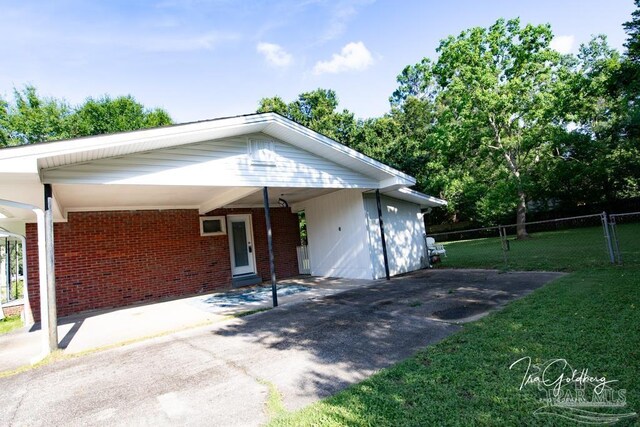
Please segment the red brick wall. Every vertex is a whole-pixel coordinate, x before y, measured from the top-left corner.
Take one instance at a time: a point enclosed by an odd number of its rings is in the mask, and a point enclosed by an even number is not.
[[[1,309],[3,310],[4,316],[8,317],[9,316],[19,315],[23,312],[24,305],[14,305],[12,306],[7,306],[0,308]]]
[[[68,223],[56,223],[54,229],[57,303],[59,317],[88,310],[124,306],[144,301],[213,291],[230,287],[231,277],[228,235],[201,237],[198,210],[167,210],[159,211],[69,212]],[[295,246],[299,244],[298,217],[288,209],[271,208],[277,278],[286,278],[298,274]],[[257,269],[263,280],[269,280],[269,270],[264,213],[262,209],[215,210],[209,215],[224,215],[228,213],[252,213]],[[35,224],[27,224],[27,236],[29,295],[35,319],[40,319],[38,278],[37,229]]]

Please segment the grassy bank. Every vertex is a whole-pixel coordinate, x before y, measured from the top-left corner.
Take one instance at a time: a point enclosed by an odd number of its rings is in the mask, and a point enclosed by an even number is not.
[[[15,329],[22,327],[22,323],[21,319],[19,315],[15,316],[10,316],[0,320],[0,334],[4,334],[9,332]]]

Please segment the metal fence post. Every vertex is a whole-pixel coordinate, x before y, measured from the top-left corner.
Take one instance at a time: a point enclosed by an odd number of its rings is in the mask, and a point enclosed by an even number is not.
[[[607,213],[602,211],[601,219],[604,231],[605,242],[608,252],[611,264],[615,264],[615,257],[611,240],[611,236],[609,230]]]
[[[613,242],[613,248],[615,252],[618,265],[623,265],[622,255],[620,249],[618,236],[617,232],[616,215],[609,215],[609,218],[610,236]]]
[[[505,268],[508,268],[508,257],[507,252],[509,248],[508,247],[507,235],[506,228],[500,225],[498,228],[499,233],[501,242],[502,249],[504,262],[505,264]]]

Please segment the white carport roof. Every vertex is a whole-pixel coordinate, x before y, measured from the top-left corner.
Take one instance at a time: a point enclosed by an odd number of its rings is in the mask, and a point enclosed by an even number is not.
[[[261,188],[248,186],[235,192],[229,186],[203,187],[195,182],[191,185],[181,185],[179,192],[164,185],[92,185],[85,182],[61,184],[48,176],[47,171],[100,160],[208,141],[259,133],[265,134],[360,174],[370,179],[383,194],[415,203],[424,207],[445,205],[445,201],[408,189],[416,183],[413,177],[379,162],[275,113],[262,113],[202,121],[129,132],[4,148],[0,150],[0,199],[7,199],[39,206],[43,206],[42,183],[54,183],[54,197],[58,203],[54,212],[56,219],[63,220],[67,211],[101,209],[198,208],[202,211],[235,202],[240,203]],[[0,217],[31,220],[33,213],[0,206]],[[310,198],[328,192],[327,188],[318,188],[291,196],[292,201],[304,197]],[[277,201],[278,190],[270,191],[270,197]]]
[[[381,191],[382,193],[394,198],[411,202],[419,205],[424,208],[429,207],[435,207],[444,206],[448,203],[441,199],[428,195],[422,193],[411,189],[406,187],[400,187],[400,188],[387,191]]]
[[[0,164],[2,172],[27,173],[62,166],[170,147],[174,147],[193,143],[261,132],[359,172],[382,180],[389,179],[397,181],[396,183],[410,186],[415,184],[415,178],[364,155],[314,131],[296,123],[276,113],[258,113],[249,115],[221,118],[135,131],[34,144],[7,148],[0,151]],[[20,160],[4,165],[4,159]]]

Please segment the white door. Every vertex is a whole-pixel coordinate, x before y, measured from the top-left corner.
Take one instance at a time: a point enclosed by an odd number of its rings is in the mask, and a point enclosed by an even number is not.
[[[231,260],[232,276],[238,276],[242,275],[255,274],[255,258],[253,237],[252,228],[252,219],[250,214],[244,214],[240,215],[227,215],[227,228],[229,237]]]

